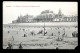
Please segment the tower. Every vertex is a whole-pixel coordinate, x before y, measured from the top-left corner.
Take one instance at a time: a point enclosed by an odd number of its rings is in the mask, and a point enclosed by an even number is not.
[[[59,9],[58,15],[61,16],[62,14],[61,9]]]

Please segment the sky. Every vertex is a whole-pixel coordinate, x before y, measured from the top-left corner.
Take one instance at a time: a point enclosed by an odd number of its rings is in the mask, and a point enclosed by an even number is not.
[[[3,1],[3,24],[13,23],[12,22],[12,21],[17,19],[18,17],[18,16],[22,15],[23,16],[27,14],[32,15],[35,17],[35,16],[39,15],[42,11],[46,10],[50,10],[54,12],[53,13],[57,14],[60,8],[61,10],[64,15],[69,15],[67,16],[72,15],[77,15],[78,13],[78,3],[76,2],[40,2],[34,1],[36,2],[24,1]]]

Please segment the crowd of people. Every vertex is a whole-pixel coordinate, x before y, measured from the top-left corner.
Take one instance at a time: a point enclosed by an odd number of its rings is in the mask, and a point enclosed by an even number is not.
[[[31,36],[42,34],[42,35],[46,34],[44,35],[56,36],[60,36],[65,37],[69,36],[74,37],[78,37],[78,32],[74,26],[74,29],[67,28],[65,27],[66,28],[60,27],[54,27],[52,28],[48,27],[50,28],[45,28],[45,31],[44,28],[39,29],[41,28],[39,28],[35,29],[37,28],[31,29],[27,29],[29,28],[24,29],[26,28],[22,29],[20,27],[20,29],[14,32],[15,31],[8,31],[8,34],[10,34],[10,32],[13,32],[17,34],[20,34],[20,32],[23,33],[23,37],[28,37],[26,36],[33,35]]]
[[[47,29],[46,27],[44,31],[44,28],[42,28],[40,29],[39,27],[39,31],[37,27],[37,29],[33,28],[35,29],[27,29],[29,28],[24,29],[26,28],[22,29],[21,28],[15,32],[17,33],[15,34],[20,34],[20,32],[24,32],[22,36],[22,37],[26,37],[30,35],[32,36],[36,36],[42,34],[44,37],[44,33],[46,37],[47,35],[51,36],[54,36],[59,37],[55,40],[58,41],[62,41],[63,39],[63,37],[67,37],[68,33],[65,32],[68,30],[70,30],[70,28],[62,27],[52,27],[54,28],[50,27],[52,28],[48,27]],[[72,37],[78,37],[78,32],[75,30],[75,31],[73,30],[74,31],[70,32]],[[8,46],[6,49],[13,49],[13,46],[9,41]],[[23,47],[21,43],[23,42],[21,42],[18,47],[18,49],[23,49]],[[11,31],[9,30],[6,32],[11,35]],[[14,39],[13,35],[12,38]],[[58,48],[59,47],[55,48],[58,49]],[[75,29],[75,26],[74,28]]]

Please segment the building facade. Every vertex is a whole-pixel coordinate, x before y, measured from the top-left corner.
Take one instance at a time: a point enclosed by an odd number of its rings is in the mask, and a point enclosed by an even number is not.
[[[77,21],[78,16],[65,16],[61,11],[60,9],[58,13],[59,14],[52,13],[54,12],[49,10],[45,10],[41,12],[41,14],[35,17],[31,16],[33,15],[30,15],[26,14],[28,15],[18,17],[18,19],[11,22],[14,23],[22,23],[35,22],[77,22],[78,20]]]
[[[33,17],[34,16],[30,15],[26,14],[28,15],[22,16],[19,17],[18,15],[18,19],[11,22],[14,23],[23,23],[32,22]]]

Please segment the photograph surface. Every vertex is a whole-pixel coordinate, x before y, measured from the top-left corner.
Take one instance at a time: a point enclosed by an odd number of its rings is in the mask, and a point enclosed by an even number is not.
[[[75,49],[78,45],[78,3],[76,2],[42,2],[34,1],[36,2],[28,1],[3,1],[3,49]]]

